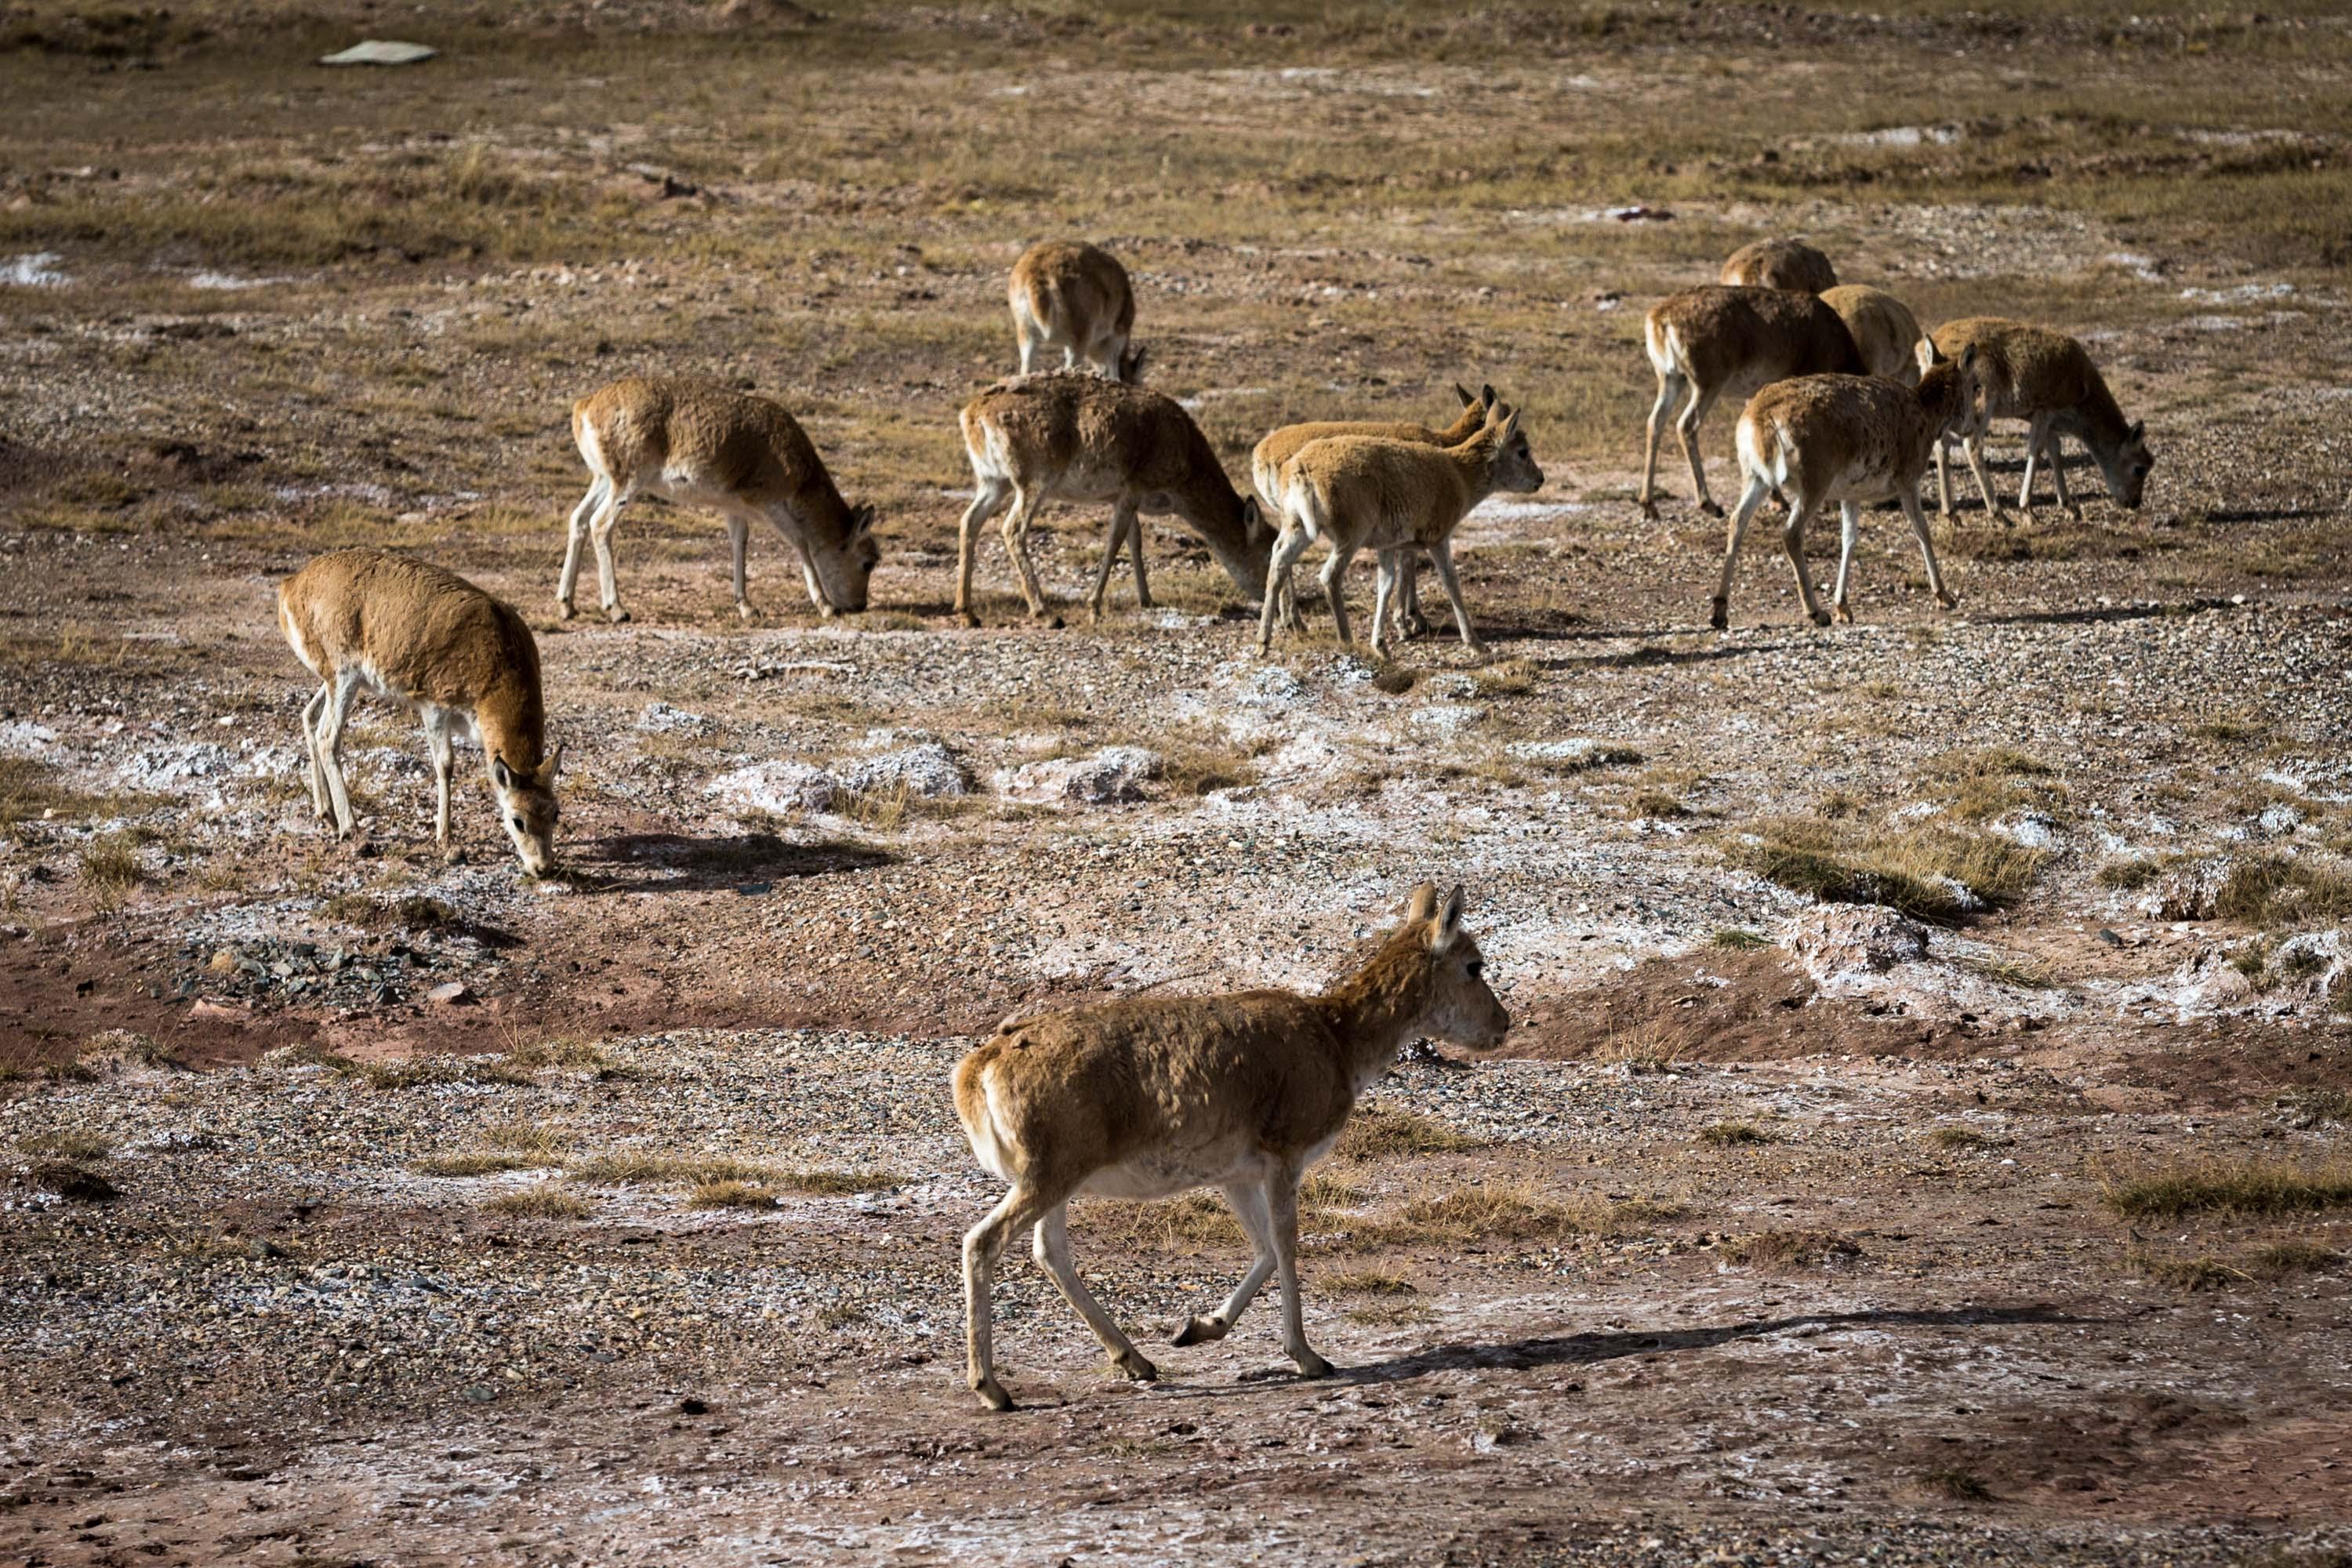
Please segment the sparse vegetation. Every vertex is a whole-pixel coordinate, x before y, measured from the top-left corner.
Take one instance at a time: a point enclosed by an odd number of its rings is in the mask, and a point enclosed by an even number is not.
[[[2267,855],[2241,859],[2232,866],[2214,899],[2214,917],[2263,929],[2292,929],[2352,919],[2352,872],[2308,854],[2298,856]]]
[[[1940,1148],[1955,1152],[1977,1151],[1996,1146],[1998,1141],[1973,1128],[1957,1125],[1947,1125],[1937,1128],[1930,1135],[1930,1140]]]
[[[689,1206],[703,1209],[724,1208],[773,1208],[778,1201],[772,1187],[740,1180],[723,1180],[701,1184],[695,1188],[688,1199]]]
[[[2103,1194],[2109,1206],[2124,1215],[2176,1218],[2206,1214],[2276,1215],[2319,1210],[2352,1205],[2352,1165],[2302,1166],[2261,1160],[2229,1162],[2214,1161],[2107,1181]]]
[[[1924,1472],[1916,1479],[1920,1489],[1932,1497],[1953,1502],[1979,1502],[1991,1500],[1992,1494],[1984,1481],[1973,1472],[1957,1468],[1941,1468]]]
[[[520,1152],[487,1150],[457,1152],[424,1157],[414,1163],[411,1169],[421,1174],[443,1177],[471,1177],[530,1168],[546,1163]]]
[[[1333,1149],[1339,1159],[1362,1162],[1405,1156],[1456,1152],[1479,1148],[1483,1144],[1435,1119],[1418,1112],[1376,1105],[1360,1106],[1350,1116]]]
[[[1523,658],[1515,658],[1487,665],[1475,671],[1473,678],[1479,693],[1491,698],[1506,698],[1528,695],[1537,688],[1537,674],[1533,661]]]
[[[1769,948],[1773,945],[1769,938],[1762,933],[1742,928],[1719,928],[1711,933],[1708,943],[1717,949],[1727,951],[1751,951]]]
[[[2047,857],[1997,835],[1926,825],[1885,826],[1868,828],[1804,818],[1783,818],[1757,825],[1752,842],[1735,841],[1727,850],[1729,860],[1793,890],[1828,901],[1886,904],[1917,919],[1950,922],[1986,908],[1998,909],[2015,902],[2028,889]]]
[[[593,1211],[591,1203],[576,1194],[566,1191],[551,1180],[488,1198],[481,1205],[485,1211],[511,1217],[558,1220],[574,1220],[585,1218]]]
[[[1698,1140],[1705,1143],[1719,1147],[1759,1145],[1780,1142],[1775,1135],[1751,1122],[1744,1121],[1724,1121],[1711,1124],[1699,1131]]]
[[[1847,1237],[1814,1230],[1778,1228],[1728,1238],[1718,1248],[1719,1256],[1733,1265],[1769,1270],[1797,1268],[1846,1260],[1862,1256],[1861,1246]]]
[[[28,1155],[46,1156],[84,1163],[97,1163],[110,1157],[112,1148],[106,1139],[94,1133],[77,1130],[64,1129],[26,1135],[16,1142],[18,1149]]]
[[[119,832],[98,835],[82,847],[78,858],[79,871],[94,907],[106,913],[120,909],[144,879],[134,842],[128,834]]]
[[[2184,1257],[2151,1253],[2142,1250],[2127,1255],[2126,1262],[2147,1279],[2168,1288],[2192,1293],[2226,1288],[2252,1278],[2246,1272],[2205,1255]]]

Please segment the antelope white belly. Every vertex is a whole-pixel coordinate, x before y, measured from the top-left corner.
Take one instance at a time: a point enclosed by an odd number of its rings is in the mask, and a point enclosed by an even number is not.
[[[1086,1194],[1129,1199],[1156,1199],[1169,1197],[1204,1185],[1221,1185],[1237,1179],[1258,1180],[1265,1173],[1264,1157],[1253,1147],[1244,1142],[1189,1150],[1160,1150],[1093,1173],[1077,1189]]]

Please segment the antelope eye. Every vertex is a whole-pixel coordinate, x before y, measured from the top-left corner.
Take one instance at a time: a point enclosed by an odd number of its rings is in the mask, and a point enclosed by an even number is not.
[[[1478,978],[1483,974],[1484,965],[1483,960],[1472,960],[1466,966],[1466,971],[1471,978]]]
[[[519,816],[510,816],[510,823],[514,831],[520,833],[527,831],[522,818]]]

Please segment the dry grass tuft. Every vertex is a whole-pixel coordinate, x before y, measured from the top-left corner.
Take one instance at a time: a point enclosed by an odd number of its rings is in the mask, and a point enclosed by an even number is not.
[[[593,1211],[593,1205],[583,1198],[562,1189],[551,1180],[488,1199],[481,1206],[485,1211],[520,1218],[536,1218],[554,1220],[576,1220],[587,1217]]]
[[[778,1202],[777,1195],[770,1187],[739,1180],[726,1180],[703,1184],[696,1187],[688,1199],[689,1206],[700,1209],[729,1208],[773,1208]]]
[[[2103,1195],[2108,1205],[2123,1215],[2171,1218],[2204,1214],[2277,1215],[2313,1211],[2352,1205],[2352,1164],[2305,1167],[2276,1162],[2252,1160],[2235,1163],[2213,1162],[2106,1182]]]
[[[80,849],[78,861],[81,879],[88,889],[93,906],[103,913],[119,910],[144,879],[133,841],[129,834],[119,832],[98,835]]]
[[[472,1177],[531,1168],[548,1163],[518,1152],[483,1150],[455,1152],[424,1157],[413,1163],[409,1169],[420,1174],[439,1177]]]
[[[619,1185],[640,1184],[701,1186],[728,1182],[776,1185],[790,1178],[782,1169],[730,1156],[620,1152],[582,1157],[567,1163],[564,1173],[566,1179],[584,1184]]]
[[[2352,874],[2340,866],[2322,863],[2315,856],[2269,856],[2252,858],[2234,864],[2215,897],[2214,917],[2266,929],[2300,927],[2352,919]]]
[[[908,1184],[908,1179],[900,1173],[885,1169],[872,1169],[860,1171],[816,1169],[786,1173],[781,1179],[784,1184],[797,1191],[819,1195],[850,1195],[894,1189]]]
[[[1217,790],[1241,787],[1255,782],[1258,775],[1251,752],[1206,729],[1195,727],[1160,735],[1143,742],[1161,759],[1158,777],[1172,795],[1199,798]]]
[[[35,1162],[29,1173],[33,1185],[73,1203],[109,1203],[121,1195],[118,1189],[102,1173],[81,1163],[72,1160],[50,1159]]]
[[[1945,1149],[1954,1151],[1980,1150],[1996,1146],[1997,1141],[1971,1128],[1961,1126],[1943,1126],[1936,1129],[1930,1135],[1931,1142]]]
[[[1767,1269],[1797,1268],[1858,1258],[1864,1250],[1853,1239],[1832,1233],[1797,1229],[1772,1229],[1731,1238],[1721,1245],[1719,1255],[1732,1265]]]
[[[1319,1288],[1332,1294],[1346,1297],[1398,1297],[1417,1294],[1417,1287],[1401,1276],[1376,1270],[1359,1270],[1339,1273],[1318,1280]]]
[[[1680,1205],[1641,1199],[1615,1202],[1593,1198],[1561,1205],[1524,1184],[1498,1181],[1423,1192],[1407,1201],[1394,1215],[1370,1218],[1352,1232],[1346,1244],[1352,1249],[1420,1246],[1459,1246],[1503,1242],[1556,1243],[1570,1239],[1602,1239],[1627,1236],[1684,1215]]]
[[[2341,1268],[2347,1261],[2343,1254],[2314,1243],[2292,1241],[2271,1245],[2258,1251],[2251,1259],[2252,1272],[2263,1279],[2279,1279],[2301,1274],[2328,1273]]]
[[[2209,1256],[2173,1257],[2136,1250],[2126,1255],[2126,1264],[2155,1283],[2190,1293],[2227,1288],[2250,1279],[2252,1276]]]
[[[1943,1468],[1922,1472],[1916,1479],[1920,1489],[1933,1497],[1955,1502],[1979,1502],[1990,1500],[1993,1495],[1984,1481],[1972,1472],[1954,1468]]]
[[[1762,933],[1741,928],[1720,928],[1714,931],[1709,938],[1709,945],[1720,950],[1730,951],[1752,951],[1769,948],[1773,945],[1771,940]]]
[[[518,1044],[502,1053],[501,1061],[508,1069],[525,1074],[549,1070],[588,1073],[604,1082],[635,1076],[635,1069],[615,1058],[598,1042],[569,1035]]]
[[[1343,1160],[1365,1162],[1398,1156],[1456,1152],[1484,1147],[1481,1142],[1460,1132],[1434,1118],[1414,1111],[1371,1106],[1356,1110],[1349,1116],[1333,1150]]]
[[[1919,919],[1948,922],[1984,907],[2000,908],[2017,901],[2030,885],[2047,857],[2000,837],[1927,825],[1862,826],[1811,818],[1783,818],[1757,824],[1754,843],[1730,846],[1728,859],[1784,887],[1827,901],[1885,904]]]
[[[28,1135],[17,1141],[17,1147],[28,1155],[44,1156],[80,1163],[99,1163],[110,1157],[112,1148],[107,1140],[95,1134],[74,1130],[60,1130]]]
[[[1534,664],[1526,658],[1515,658],[1479,668],[1474,673],[1473,679],[1479,692],[1490,698],[1503,698],[1528,695],[1537,688],[1537,673]]]
[[[1712,1145],[1724,1147],[1768,1144],[1780,1141],[1773,1134],[1749,1121],[1717,1122],[1702,1130],[1697,1136],[1700,1142]]]

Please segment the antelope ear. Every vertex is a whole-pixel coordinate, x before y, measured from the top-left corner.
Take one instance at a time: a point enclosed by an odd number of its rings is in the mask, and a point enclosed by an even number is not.
[[[1407,913],[1408,921],[1415,924],[1427,922],[1434,917],[1438,907],[1438,890],[1434,883],[1425,882],[1417,887],[1412,893]]]
[[[559,772],[565,746],[560,742],[544,760],[534,777],[541,788],[551,788]]]
[[[1475,395],[1457,383],[1453,384],[1453,388],[1461,405],[1465,408],[1475,405],[1478,401]]]
[[[1498,396],[1491,384],[1482,384],[1480,400],[1484,405],[1491,410],[1499,401]]]
[[[1507,444],[1518,430],[1521,412],[1516,407],[1507,410],[1498,429],[1497,437],[1498,443]]]
[[[1978,345],[1971,343],[1964,350],[1959,361],[1961,368],[1965,370],[1973,366],[1979,356]]]
[[[1136,346],[1123,356],[1121,369],[1123,373],[1120,379],[1130,384],[1139,384],[1149,354],[1148,347]]]
[[[491,760],[491,776],[496,786],[502,790],[514,788],[515,775],[507,763],[502,754],[494,754]]]
[[[2130,439],[2136,442],[2141,441],[2144,437],[2145,427],[2144,420],[2134,423],[2128,433]]]
[[[870,531],[874,525],[877,514],[874,506],[868,503],[857,506],[851,514],[851,533],[853,537]]]
[[[1452,946],[1460,934],[1465,900],[1465,889],[1458,882],[1447,895],[1442,907],[1435,913],[1428,944],[1433,952],[1443,952]]]

